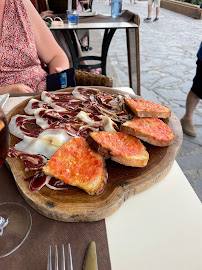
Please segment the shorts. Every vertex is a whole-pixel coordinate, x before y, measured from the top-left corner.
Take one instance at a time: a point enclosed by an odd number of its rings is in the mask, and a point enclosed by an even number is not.
[[[193,80],[193,84],[191,89],[193,93],[194,92],[201,100],[202,98],[202,61],[198,60],[197,59],[196,65],[197,63],[196,74]]]
[[[154,2],[154,7],[160,7],[160,0],[148,0],[148,5],[152,5]]]

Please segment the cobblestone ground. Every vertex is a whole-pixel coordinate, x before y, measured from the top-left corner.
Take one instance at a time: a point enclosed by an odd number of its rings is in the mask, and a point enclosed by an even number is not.
[[[138,14],[140,17],[140,58],[141,80],[141,95],[145,98],[169,106],[179,119],[183,116],[185,109],[185,103],[187,94],[192,84],[192,80],[195,74],[196,62],[196,53],[202,38],[201,34],[202,20],[196,20],[180,14],[164,9],[160,9],[160,20],[156,22],[144,22],[143,20],[147,15],[147,1],[137,1],[137,4],[131,4],[130,1],[123,0],[123,8]],[[202,102],[200,102],[195,112],[194,121],[197,128],[197,137],[192,137],[184,135],[182,146],[176,160],[186,176],[201,201],[202,199]],[[125,30],[117,30],[112,40],[109,51],[108,59],[108,76],[113,70],[114,86],[129,86],[128,77],[126,47],[125,34]],[[102,0],[94,0],[93,5],[93,10],[101,14],[110,14],[110,7],[108,1]],[[90,41],[93,48],[93,51],[99,47],[101,32],[97,35],[93,31],[90,35]],[[154,8],[152,12],[152,18],[156,17]]]

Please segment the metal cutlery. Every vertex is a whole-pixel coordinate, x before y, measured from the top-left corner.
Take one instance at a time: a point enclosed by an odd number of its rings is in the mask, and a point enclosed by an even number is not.
[[[97,257],[96,250],[96,246],[95,242],[91,242],[88,247],[86,253],[84,260],[83,266],[83,270],[98,270]]]
[[[53,269],[52,256],[51,246],[49,246],[48,262],[47,266],[47,270],[59,270],[59,265],[61,265],[61,270],[66,270],[65,258],[65,254],[64,243],[62,246],[62,254],[61,263],[59,263],[58,248],[57,244],[56,246],[55,244],[55,258],[54,263],[55,267]],[[71,248],[69,243],[68,246],[68,270],[73,270],[72,257],[71,252]]]
[[[97,257],[96,250],[96,246],[95,242],[91,242],[88,247],[86,251],[86,252],[83,264],[83,270],[98,270]],[[61,266],[60,270],[66,270],[65,258],[65,254],[64,243],[61,248],[62,249],[61,256],[61,260],[59,260],[58,250],[58,246],[56,244],[54,248],[55,252],[54,267],[53,269],[52,254],[51,246],[49,246],[48,262],[47,266],[47,270],[59,270],[59,266]],[[69,243],[68,246],[68,270],[73,270],[72,256],[71,251],[71,247]]]

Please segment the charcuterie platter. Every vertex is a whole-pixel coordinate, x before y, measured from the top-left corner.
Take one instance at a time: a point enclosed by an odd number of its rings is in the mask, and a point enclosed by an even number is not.
[[[29,182],[24,180],[31,175],[30,171],[25,171],[25,167],[23,161],[18,158],[12,158],[8,157],[7,161],[13,174],[17,186],[20,192],[29,205],[43,215],[56,220],[68,222],[86,222],[97,221],[105,218],[113,213],[130,197],[147,189],[163,178],[167,174],[173,163],[180,149],[182,141],[182,131],[180,123],[177,117],[172,112],[169,122],[169,126],[172,130],[175,136],[173,144],[166,147],[158,147],[145,142],[144,144],[149,154],[149,159],[148,163],[145,167],[141,168],[125,166],[115,162],[110,159],[106,159],[106,167],[108,174],[108,178],[106,188],[100,195],[92,196],[80,189],[69,185],[68,189],[60,190],[53,190],[45,186],[39,190],[35,191],[31,191],[29,187]],[[24,109],[27,106],[29,99],[16,106],[7,116],[8,123],[16,114],[22,115],[25,114]],[[125,95],[124,92],[104,87],[92,87],[99,90],[112,94],[118,94]],[[22,140],[12,135],[11,134],[11,147]],[[59,92],[72,92],[73,88],[56,91]],[[33,98],[40,100],[40,95]],[[137,97],[130,95],[133,99]]]

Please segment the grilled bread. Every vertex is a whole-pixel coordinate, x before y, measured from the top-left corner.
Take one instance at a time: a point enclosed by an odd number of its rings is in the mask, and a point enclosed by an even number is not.
[[[144,167],[148,164],[149,155],[144,145],[138,139],[133,136],[125,134],[121,132],[106,132],[91,132],[88,137],[87,140],[91,147],[97,151],[97,152],[106,157],[110,157],[114,161],[118,163],[122,164],[126,166],[139,167]]]
[[[171,115],[171,110],[167,107],[156,103],[151,101],[139,99],[138,100],[134,100],[130,98],[125,98],[125,102],[128,106],[133,112],[136,116],[141,117],[148,117],[165,118],[169,118]]]
[[[135,136],[144,141],[149,143],[149,144],[162,147],[171,145],[173,143],[174,139],[174,134],[167,124],[166,124],[161,120],[157,118],[149,118],[151,117],[143,118],[137,117],[135,116],[133,120],[123,123],[120,128],[120,131]]]
[[[48,162],[43,168],[43,172],[48,175],[52,176],[61,180],[73,186],[76,186],[82,189],[91,195],[98,195],[103,192],[107,182],[107,173],[103,156],[93,150],[89,145],[84,138],[78,137],[70,140],[65,143],[51,158]]]

